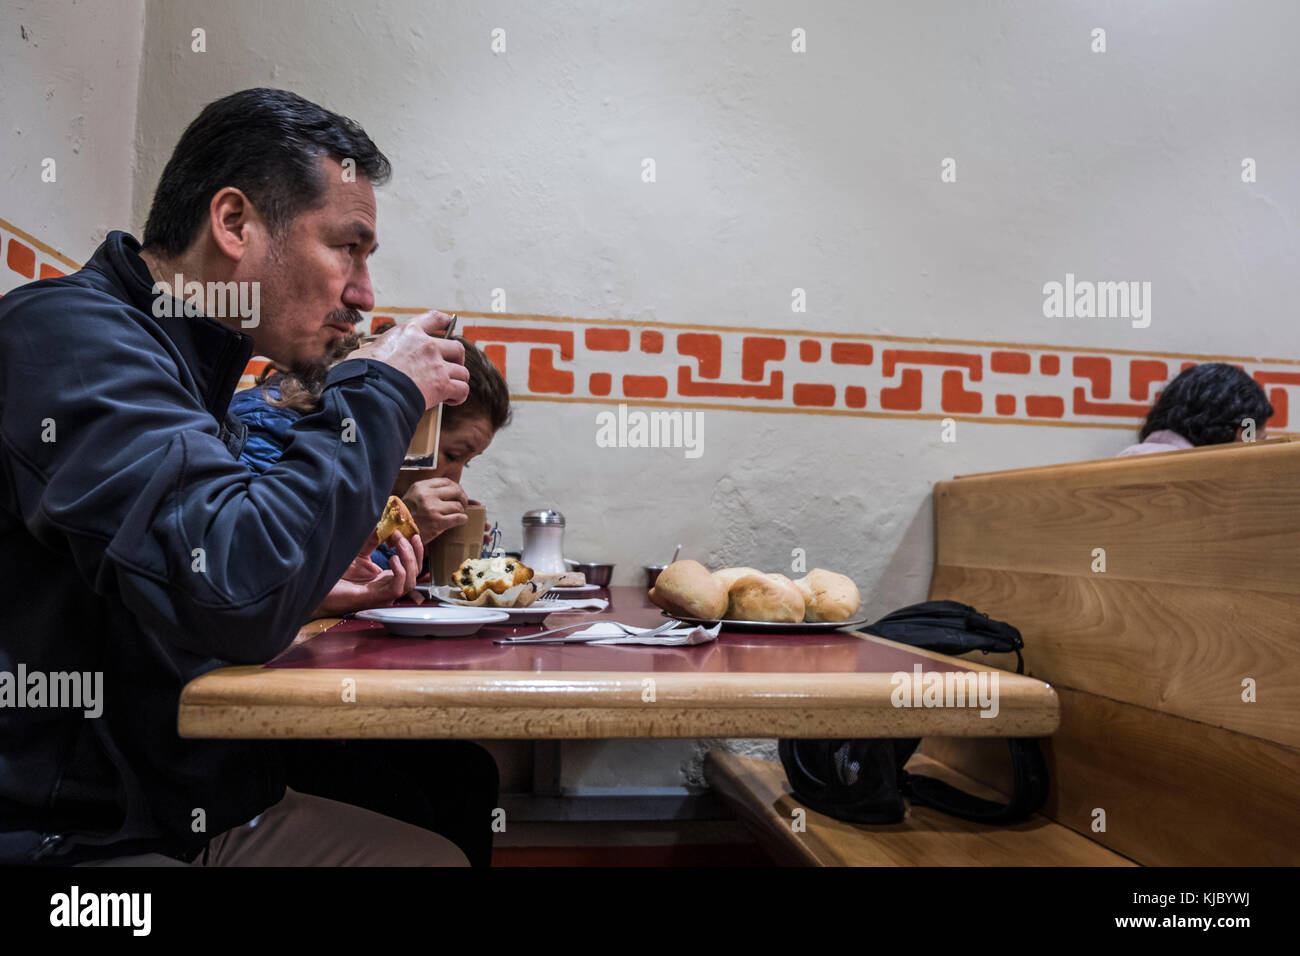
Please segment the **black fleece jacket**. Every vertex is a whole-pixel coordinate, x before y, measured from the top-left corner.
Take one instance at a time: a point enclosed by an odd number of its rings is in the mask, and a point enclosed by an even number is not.
[[[347,360],[331,369],[319,411],[299,419],[281,460],[260,476],[238,462],[239,422],[227,418],[228,404],[254,346],[251,337],[207,317],[154,318],[152,282],[133,236],[112,231],[82,271],[18,287],[0,299],[0,684],[22,693],[17,674],[102,673],[102,713],[69,707],[17,706],[17,696],[0,697],[0,862],[58,863],[153,850],[191,857],[212,837],[257,815],[284,795],[283,771],[272,744],[178,737],[178,697],[186,682],[220,665],[265,663],[282,651],[363,545],[382,508],[425,403],[415,382],[395,368],[368,360]]]

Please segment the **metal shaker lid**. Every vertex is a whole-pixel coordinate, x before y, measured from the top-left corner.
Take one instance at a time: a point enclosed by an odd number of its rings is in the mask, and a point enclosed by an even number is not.
[[[565,517],[559,512],[552,509],[542,509],[527,511],[521,520],[524,527],[544,525],[565,527]]]

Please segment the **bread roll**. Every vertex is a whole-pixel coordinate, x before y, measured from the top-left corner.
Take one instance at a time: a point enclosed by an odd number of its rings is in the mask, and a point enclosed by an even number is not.
[[[792,582],[800,592],[805,602],[806,614],[810,605],[812,604],[814,596],[811,588],[807,581],[807,575],[805,578],[797,579]]]
[[[680,560],[668,565],[660,574],[654,587],[650,589],[649,596],[652,602],[670,614],[706,620],[719,620],[726,611],[728,600],[726,588],[699,562],[692,560]]]
[[[805,598],[805,620],[812,622],[839,622],[851,619],[860,606],[860,595],[857,587],[851,579],[844,575],[814,567],[803,579],[793,582]]]
[[[778,623],[798,623],[804,621],[805,607],[801,593],[788,578],[778,574],[750,574],[741,577],[731,586],[726,614],[728,619]]]
[[[713,576],[721,583],[725,590],[729,591],[731,586],[740,578],[752,574],[763,574],[755,568],[749,567],[732,567],[713,572]]]

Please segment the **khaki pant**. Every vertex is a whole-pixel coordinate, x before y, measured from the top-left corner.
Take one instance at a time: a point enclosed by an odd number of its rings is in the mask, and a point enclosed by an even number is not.
[[[128,856],[80,864],[90,866],[469,866],[466,856],[449,840],[430,831],[355,806],[287,789],[284,799],[247,823],[218,834],[192,864],[159,854]]]

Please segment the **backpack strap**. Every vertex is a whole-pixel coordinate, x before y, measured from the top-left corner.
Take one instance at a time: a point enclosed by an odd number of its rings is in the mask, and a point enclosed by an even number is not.
[[[1046,800],[1048,788],[1048,772],[1038,741],[1033,738],[1007,738],[1012,760],[1014,780],[1010,802],[1002,804],[978,798],[943,781],[923,775],[907,773],[900,768],[901,787],[914,803],[927,806],[961,818],[983,823],[1010,823],[1024,819],[1039,810]]]

